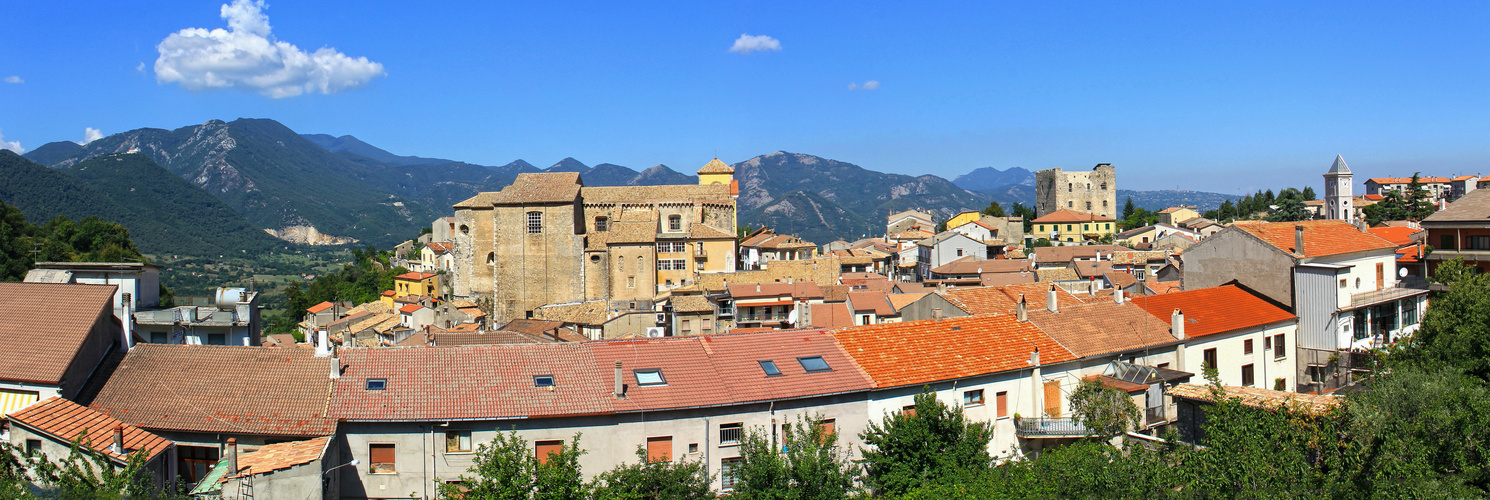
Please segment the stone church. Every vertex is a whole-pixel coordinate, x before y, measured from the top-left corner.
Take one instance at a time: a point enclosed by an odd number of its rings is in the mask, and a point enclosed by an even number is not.
[[[652,310],[653,298],[668,289],[696,284],[699,274],[735,271],[738,184],[733,180],[733,168],[715,158],[698,171],[700,185],[585,187],[578,173],[524,173],[500,192],[484,192],[454,205],[454,269],[450,272],[454,297],[493,300],[492,325],[533,316],[533,311],[543,305],[605,300],[613,312]]]

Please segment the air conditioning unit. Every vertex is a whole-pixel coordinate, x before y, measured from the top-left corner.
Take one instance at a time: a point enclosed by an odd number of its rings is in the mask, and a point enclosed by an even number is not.
[[[650,327],[646,329],[646,334],[648,338],[659,338],[665,336],[665,329],[661,327]]]

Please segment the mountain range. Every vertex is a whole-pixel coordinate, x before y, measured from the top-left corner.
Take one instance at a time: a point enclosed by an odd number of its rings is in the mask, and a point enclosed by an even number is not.
[[[544,169],[520,159],[496,167],[443,159],[395,154],[348,135],[300,134],[270,119],[240,119],[229,122],[217,120],[173,130],[146,128],[115,134],[83,145],[65,141],[47,144],[24,155],[30,161],[65,171],[90,160],[133,151],[185,183],[173,183],[173,190],[193,187],[202,192],[189,198],[200,202],[204,193],[240,216],[253,229],[268,230],[297,244],[353,241],[385,248],[410,237],[437,217],[450,214],[450,206],[479,192],[500,190],[520,174],[534,172],[579,172],[586,186],[694,184],[698,178],[659,164],[641,171],[608,162],[590,166],[574,158],[565,158]],[[740,187],[740,223],[752,227],[764,225],[820,243],[880,234],[885,214],[907,209],[921,209],[946,217],[965,209],[982,209],[992,200],[1033,205],[1033,173],[1022,168],[980,168],[950,181],[934,175],[916,176],[877,172],[848,163],[805,154],[777,151],[734,164]],[[1189,204],[1204,204],[1213,193],[1178,192],[1135,196],[1135,203],[1162,209],[1170,199],[1193,200]],[[7,202],[18,193],[0,193]],[[54,208],[42,213],[67,213]]]

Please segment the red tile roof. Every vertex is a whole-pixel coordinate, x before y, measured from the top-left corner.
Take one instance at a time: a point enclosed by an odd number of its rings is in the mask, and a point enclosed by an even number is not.
[[[1085,300],[1059,287],[1046,283],[1027,283],[997,287],[969,288],[956,288],[948,291],[946,298],[971,314],[1012,313],[1015,309],[1020,296],[1023,295],[1028,309],[1046,308],[1048,292],[1053,287],[1057,292],[1058,306],[1063,307],[1084,303]]]
[[[396,296],[396,292],[392,290],[386,290],[381,293],[382,296]]]
[[[1161,282],[1159,281],[1150,281],[1145,282],[1145,286],[1156,294],[1165,294],[1180,290],[1182,282],[1178,281]]]
[[[96,324],[118,324],[111,314],[116,285],[8,282],[0,282],[0,334],[0,380],[53,385],[58,385],[84,345],[96,334],[109,335],[109,340],[117,342],[113,333],[93,331]]]
[[[817,284],[809,282],[799,283],[770,283],[729,285],[728,289],[731,296],[735,299],[746,299],[790,296],[796,298],[815,298],[822,297],[823,293]]]
[[[860,292],[856,291],[849,293],[848,302],[856,312],[872,312],[877,315],[893,315],[897,313],[887,300],[887,294],[880,292],[866,291]]]
[[[1039,224],[1062,223],[1091,222],[1106,222],[1115,221],[1116,219],[1109,217],[1088,213],[1071,210],[1063,209],[1051,213],[1035,219],[1030,222]]]
[[[1349,223],[1341,220],[1317,220],[1311,221],[1270,223],[1258,222],[1251,223],[1241,222],[1234,224],[1235,227],[1252,234],[1270,245],[1288,253],[1295,253],[1295,226],[1304,226],[1304,257],[1320,257],[1365,251],[1397,248],[1391,242],[1370,233],[1361,231]]]
[[[334,307],[334,304],[328,301],[314,305],[306,310],[312,314],[316,314],[331,308]]]
[[[431,242],[426,246],[434,252],[438,254],[447,253],[453,249],[453,243],[449,242]]]
[[[252,452],[240,455],[238,459],[239,469],[235,475],[225,475],[223,479],[263,474],[309,463],[321,459],[331,435],[307,440],[268,444]]]
[[[833,336],[821,329],[777,331],[752,334],[729,334],[695,338],[707,353],[709,362],[728,389],[732,402],[768,401],[866,390],[872,387],[872,381],[838,345]],[[796,359],[820,355],[832,370],[808,374]],[[781,372],[781,376],[767,376],[759,364],[760,360],[772,360]],[[673,379],[668,379],[670,387]]]
[[[1030,368],[1031,353],[1038,349],[1042,365],[1076,359],[1072,353],[1029,322],[1019,323],[1012,315],[1002,314],[894,323],[843,328],[831,332],[843,348],[872,378],[878,388],[909,386]]]
[[[853,317],[845,302],[832,302],[834,303],[815,304],[811,305],[812,326],[816,328],[839,328],[853,325]],[[740,330],[731,330],[732,333]]]
[[[419,281],[437,276],[437,273],[409,272],[394,277],[396,279]]]
[[[197,432],[286,436],[320,436],[335,433],[336,423],[325,415],[330,368],[330,358],[315,358],[313,349],[291,349],[235,346],[139,344],[131,349],[92,403],[92,408],[124,421],[147,429]]]
[[[1373,182],[1377,184],[1408,184],[1412,181],[1411,177],[1390,177],[1386,178],[1370,178],[1367,182]],[[1448,183],[1451,179],[1444,177],[1419,177],[1419,184],[1438,183]]]
[[[418,304],[409,304],[400,308],[399,311],[406,314],[412,313],[417,311],[423,308],[423,306]]]
[[[1370,233],[1387,240],[1400,247],[1407,246],[1414,243],[1414,236],[1422,232],[1422,229],[1415,229],[1408,227],[1375,227],[1367,229]]]
[[[123,438],[125,451],[148,450],[147,458],[153,458],[175,444],[172,441],[70,401],[55,396],[7,416],[11,421],[67,444],[86,431],[88,440],[83,444],[121,463],[127,460],[127,456],[113,451],[113,430],[118,426],[123,425]]]
[[[356,349],[343,352],[341,360],[346,368],[333,385],[331,396],[332,415],[339,419],[353,421],[371,420],[414,421],[560,416],[610,413],[612,409],[612,372],[599,369],[592,351],[582,343],[491,346]],[[539,375],[555,376],[555,385],[552,389],[536,387],[533,377]],[[366,390],[366,381],[371,378],[387,379],[384,390]]]
[[[1032,309],[1027,312],[1030,321],[1080,358],[1122,352],[1129,352],[1177,341],[1169,332],[1168,320],[1161,321],[1153,317],[1146,310],[1132,304],[1117,304],[1111,298],[1062,308],[1056,313],[1051,313],[1044,309]]]
[[[1185,336],[1196,337],[1227,332],[1297,319],[1294,315],[1234,285],[1222,286],[1172,292],[1164,294],[1135,297],[1131,300],[1162,322],[1169,322],[1174,309],[1180,309],[1186,318]]]

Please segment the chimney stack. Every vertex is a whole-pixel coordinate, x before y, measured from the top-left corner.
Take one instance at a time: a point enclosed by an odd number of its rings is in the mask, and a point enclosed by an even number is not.
[[[318,357],[324,357],[330,354],[329,340],[327,330],[321,329],[317,331],[317,344],[315,354]]]
[[[115,452],[121,455],[125,454],[123,431],[124,429],[122,424],[117,424],[113,430],[113,448]]]
[[[624,397],[623,372],[623,363],[619,360],[614,363],[614,397],[619,399]]]
[[[1115,303],[1120,305],[1124,303],[1124,291],[1119,288],[1114,288],[1114,297]]]
[[[939,321],[943,319],[943,309],[939,307],[933,309],[933,317],[935,321]]]
[[[1058,295],[1056,290],[1056,286],[1052,283],[1047,293],[1047,310],[1052,313],[1059,313],[1058,299]]]
[[[1172,312],[1171,321],[1171,331],[1174,337],[1179,340],[1186,340],[1184,316],[1180,309],[1176,309]]]
[[[1027,306],[1024,295],[1020,293],[1019,300],[1016,305],[1016,318],[1018,322],[1027,322]]]
[[[227,441],[225,454],[228,461],[227,465],[228,470],[224,477],[228,477],[237,473],[239,469],[238,465],[237,446],[236,438],[229,438]]]
[[[341,368],[339,358],[334,356],[330,358],[331,363],[330,366],[329,378],[333,380],[339,379],[341,373]]]
[[[1294,253],[1301,256],[1305,255],[1304,246],[1304,226],[1300,225],[1295,225],[1295,244]]]
[[[122,293],[121,307],[123,308],[123,346],[126,351],[133,347],[133,327],[134,323],[132,303],[133,297],[131,293]]]
[[[1031,354],[1029,363],[1033,366],[1040,367],[1040,354],[1038,348],[1035,348]]]
[[[936,289],[936,293],[939,295],[945,295],[947,291],[945,282],[938,282]]]

